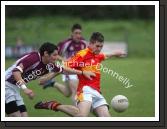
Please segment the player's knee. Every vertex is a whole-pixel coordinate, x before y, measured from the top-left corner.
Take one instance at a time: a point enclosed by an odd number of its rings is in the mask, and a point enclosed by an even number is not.
[[[22,112],[21,115],[23,117],[28,117],[28,113],[26,112]]]
[[[67,97],[71,97],[72,93],[71,90],[66,90],[64,93],[65,96]]]
[[[18,107],[22,117],[28,117],[28,115],[27,110],[25,105],[22,105],[18,106]]]
[[[71,92],[66,92],[63,94],[67,97],[70,97],[71,96]]]
[[[20,111],[15,112],[7,115],[10,117],[21,117],[21,115]]]
[[[87,117],[88,115],[88,114],[79,110],[78,109],[78,113],[75,115],[78,117]]]
[[[73,111],[73,116],[76,117],[79,115],[79,109],[75,109],[74,113]]]
[[[22,113],[23,112],[27,112],[26,106],[25,105],[22,105],[18,106],[19,111]]]

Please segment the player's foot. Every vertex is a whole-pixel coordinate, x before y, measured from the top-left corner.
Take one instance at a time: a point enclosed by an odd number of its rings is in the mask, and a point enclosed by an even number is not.
[[[56,111],[58,111],[57,108],[57,106],[62,105],[58,102],[56,101],[52,101],[42,102],[43,101],[36,103],[34,106],[35,109],[48,109]]]
[[[50,88],[48,87],[53,87],[55,82],[55,80],[50,80],[48,81],[43,85],[43,89]]]

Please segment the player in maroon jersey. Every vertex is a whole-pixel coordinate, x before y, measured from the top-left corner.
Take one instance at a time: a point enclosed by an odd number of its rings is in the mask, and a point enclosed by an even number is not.
[[[75,70],[59,66],[58,67],[55,63],[58,57],[58,50],[57,46],[51,43],[47,42],[48,43],[45,43],[40,47],[39,52],[33,52],[26,54],[17,60],[11,67],[6,70],[5,75],[5,111],[8,116],[20,116],[18,117],[24,116],[28,116],[25,104],[24,103],[23,99],[20,94],[20,89],[22,89],[25,94],[31,99],[34,97],[34,92],[26,86],[27,83],[33,80],[35,80],[46,74],[51,70],[55,75],[55,76],[59,73],[78,74],[82,74],[88,78],[91,79],[90,75],[91,76],[95,76],[92,72],[86,71]],[[79,111],[78,110],[78,109],[73,106],[67,105],[62,105],[59,103],[54,104],[55,105],[50,108],[53,108],[64,112],[68,114],[74,114]]]

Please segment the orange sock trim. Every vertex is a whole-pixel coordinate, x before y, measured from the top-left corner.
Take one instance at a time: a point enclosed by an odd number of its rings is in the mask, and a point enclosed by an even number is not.
[[[62,104],[59,103],[54,103],[51,105],[51,109],[55,111],[59,111],[57,109],[57,107]]]

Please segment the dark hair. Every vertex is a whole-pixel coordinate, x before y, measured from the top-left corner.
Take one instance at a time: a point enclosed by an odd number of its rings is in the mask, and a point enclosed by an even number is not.
[[[92,33],[92,34],[90,38],[90,42],[92,43],[95,43],[97,41],[103,43],[104,41],[104,36],[99,32],[96,32]]]
[[[82,28],[80,24],[74,24],[71,29],[72,33],[75,29],[79,29],[82,30]]]
[[[39,49],[40,55],[43,56],[45,51],[47,51],[47,52],[49,55],[55,51],[56,50],[58,50],[57,46],[52,43],[46,42],[44,43],[43,43]]]

